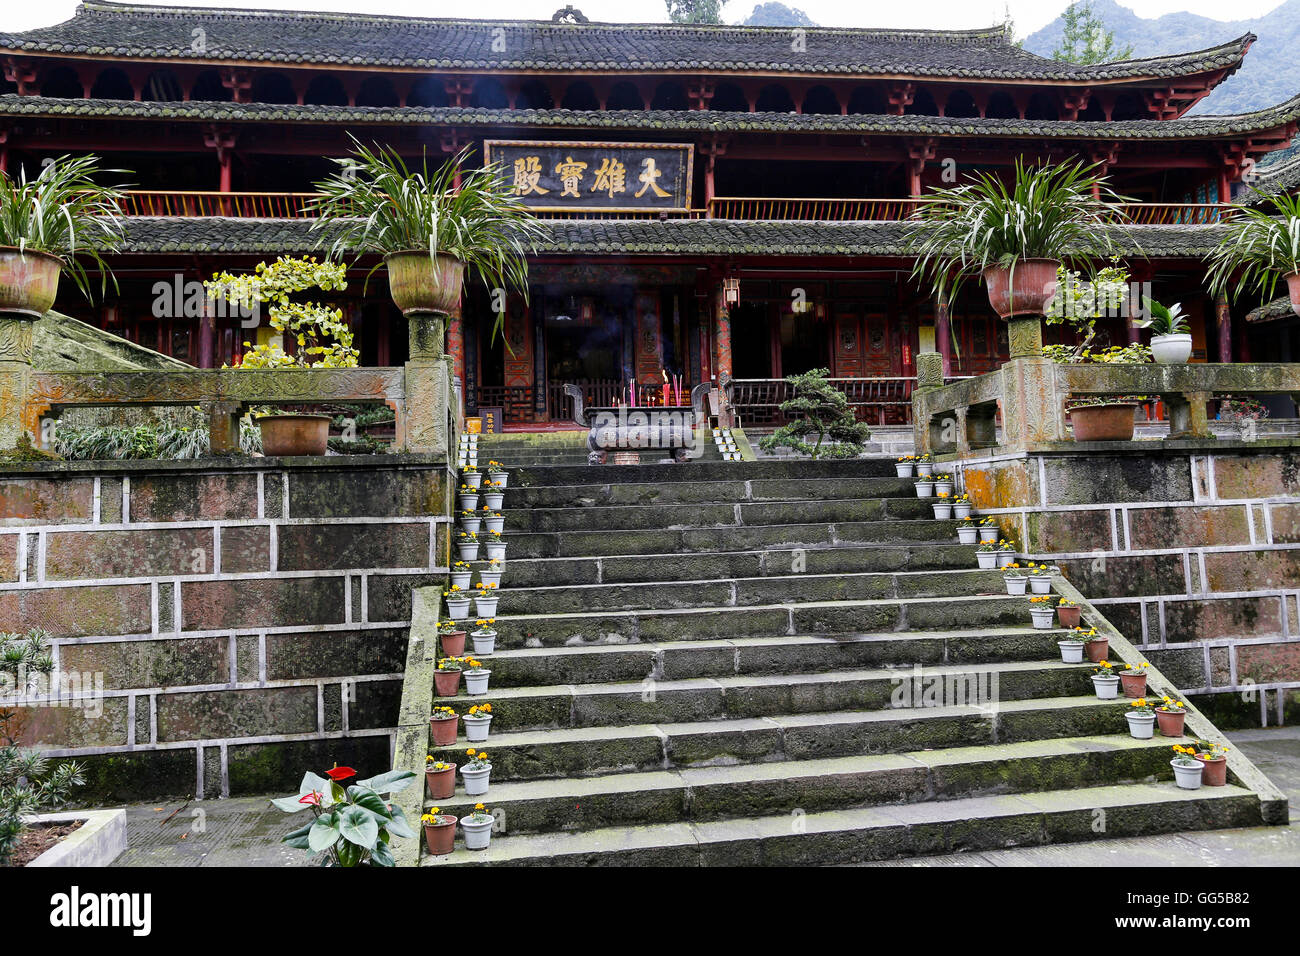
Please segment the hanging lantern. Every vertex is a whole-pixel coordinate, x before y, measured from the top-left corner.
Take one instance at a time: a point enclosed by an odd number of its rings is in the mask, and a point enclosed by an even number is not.
[[[728,307],[736,305],[739,300],[739,278],[731,275],[723,278],[724,301]]]

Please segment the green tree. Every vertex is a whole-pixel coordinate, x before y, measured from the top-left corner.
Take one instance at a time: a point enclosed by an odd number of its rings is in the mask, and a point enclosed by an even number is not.
[[[665,0],[670,22],[682,24],[722,24],[721,11],[727,0]]]
[[[830,370],[824,368],[786,377],[794,396],[780,405],[780,410],[790,421],[759,442],[764,451],[786,448],[811,457],[848,458],[860,455],[870,436],[869,426],[856,420],[846,396],[827,380]]]
[[[1129,45],[1121,49],[1117,45],[1113,32],[1107,29],[1102,18],[1096,14],[1088,0],[1074,0],[1063,13],[1063,36],[1060,44],[1052,54],[1054,59],[1086,65],[1129,59],[1133,53],[1133,47]]]

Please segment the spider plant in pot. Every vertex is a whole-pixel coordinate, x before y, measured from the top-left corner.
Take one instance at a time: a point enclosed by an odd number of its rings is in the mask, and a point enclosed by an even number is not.
[[[489,460],[488,465],[488,477],[494,484],[502,490],[506,490],[508,483],[508,474],[501,462],[493,460]]]
[[[499,599],[499,593],[494,585],[485,584],[481,583],[475,593],[474,598],[477,617],[493,617],[497,611],[497,606]]]
[[[1195,747],[1196,751],[1195,758],[1204,765],[1203,782],[1206,786],[1226,786],[1226,758],[1229,748],[1208,742],[1198,740]]]
[[[458,515],[461,529],[470,532],[477,533],[481,528],[483,519],[481,513],[474,510],[461,510]]]
[[[1267,196],[1265,202],[1257,205],[1233,207],[1233,217],[1224,227],[1223,237],[1208,258],[1207,284],[1212,295],[1229,294],[1235,297],[1242,289],[1251,289],[1265,301],[1273,299],[1279,277],[1286,281],[1293,310],[1300,315],[1300,195],[1280,193]]]
[[[491,670],[485,667],[478,660],[471,658],[465,661],[464,673],[466,693],[475,696],[487,694]]]
[[[438,659],[434,675],[435,697],[455,697],[459,691],[462,672],[466,660],[457,656]]]
[[[457,543],[458,557],[463,561],[474,561],[478,559],[480,545],[477,533],[463,530],[457,534]]]
[[[1053,604],[1053,597],[1049,595],[1029,597],[1031,618],[1033,627],[1037,629],[1050,629],[1054,626],[1055,616],[1055,610]]]
[[[1057,609],[1058,616],[1061,626],[1072,629],[1079,626],[1081,609],[1077,603],[1064,598],[1058,602]]]
[[[443,595],[448,611],[448,615],[453,621],[465,618],[468,613],[470,598],[469,593],[453,585],[444,591]]]
[[[995,518],[990,516],[978,520],[979,538],[980,542],[995,542],[999,540],[1000,536],[1000,529]]]
[[[331,253],[337,259],[347,252],[377,253],[385,257],[392,299],[404,314],[430,320],[413,338],[412,352],[441,357],[445,315],[460,301],[465,269],[477,275],[486,287],[528,296],[528,256],[544,236],[543,228],[500,166],[464,169],[473,146],[467,146],[431,174],[426,161],[413,172],[395,150],[382,147],[368,148],[353,137],[353,154],[335,160],[340,170],[315,185],[321,196],[311,204],[316,218],[311,229],[332,237]],[[492,338],[500,333],[504,312],[497,312]]]
[[[441,813],[441,808],[435,806],[421,816],[428,851],[431,856],[443,856],[451,854],[454,848],[455,829],[458,819],[455,815]]]
[[[485,807],[484,803],[477,803],[472,813],[468,816],[461,818],[460,825],[464,835],[465,845],[466,850],[484,850],[488,848],[495,823],[495,818]]]
[[[912,477],[916,461],[916,456],[902,456],[897,459],[896,464],[896,473],[897,477],[902,478]]]
[[[488,561],[488,567],[479,571],[479,582],[480,586],[499,587],[502,574],[503,573],[501,560],[497,559],[493,559]]]
[[[494,652],[497,632],[493,627],[495,622],[494,618],[483,618],[476,621],[477,629],[470,634],[476,656],[487,656]]]
[[[485,506],[483,513],[484,526],[486,531],[499,534],[504,531],[504,517],[500,512],[492,511],[489,507]]]
[[[1031,593],[1040,595],[1051,593],[1051,582],[1052,568],[1042,563],[1035,564],[1031,562],[1026,567],[1030,579],[1029,583]]]
[[[502,508],[504,500],[504,495],[502,490],[489,478],[481,487],[484,505],[494,511],[498,511]]]
[[[465,726],[467,739],[470,742],[482,742],[487,740],[494,709],[490,703],[485,703],[480,705],[473,705],[462,718]]]
[[[978,539],[979,528],[976,522],[969,518],[965,518],[958,527],[957,531],[959,543],[966,544],[976,544]]]
[[[466,795],[477,796],[486,793],[489,785],[492,766],[488,758],[488,754],[475,748],[470,748],[465,752],[469,759],[460,768],[461,775],[464,782]]]
[[[1114,699],[1118,697],[1119,678],[1114,672],[1113,665],[1105,660],[1097,663],[1093,669],[1092,680],[1096,696],[1101,699]]]
[[[1119,674],[1125,696],[1131,698],[1144,698],[1146,693],[1147,675],[1146,670],[1149,665],[1145,661],[1135,664],[1128,664]]]
[[[963,185],[931,191],[908,223],[909,249],[916,258],[912,276],[929,284],[936,298],[953,302],[968,279],[983,277],[992,308],[1010,323],[1011,358],[1036,357],[1041,347],[1041,316],[1056,290],[1062,256],[1091,261],[1110,256],[1113,245],[1111,233],[1115,212],[1106,204],[1121,201],[1094,167],[1077,161],[1033,167],[1018,158],[1010,186],[996,173],[974,173]]]
[[[1172,749],[1176,756],[1169,762],[1173,768],[1177,787],[1184,789],[1200,789],[1205,766],[1196,756],[1197,751],[1194,747],[1178,745],[1173,745]]]
[[[0,170],[0,311],[18,314],[24,321],[35,320],[53,307],[61,274],[65,272],[85,297],[91,300],[91,286],[82,258],[90,259],[101,272],[101,296],[113,275],[101,255],[119,250],[124,240],[120,189],[95,183],[95,176],[121,170],[101,170],[96,156],[73,157],[64,155],[44,166],[35,178],[29,179],[22,163],[14,177]]]
[[[996,542],[984,541],[978,545],[976,551],[977,565],[979,569],[986,570],[992,570],[997,568],[998,564],[998,546]]]
[[[1084,646],[1084,641],[1076,636],[1070,636],[1057,641],[1063,663],[1082,663]]]
[[[438,632],[441,649],[444,656],[457,657],[463,654],[467,634],[465,630],[453,620],[443,620],[438,623]]]
[[[936,491],[936,500],[932,507],[935,519],[942,520],[950,520],[953,516],[953,507],[950,498],[950,493],[946,491]]]
[[[454,795],[456,764],[439,760],[430,754],[426,758],[425,775],[430,798],[437,800],[451,799]],[[452,727],[452,743],[455,743],[455,716],[453,712]]]
[[[970,517],[972,509],[972,505],[968,494],[963,493],[954,496],[952,500],[954,511],[954,516],[960,519],[966,519]]]
[[[1186,315],[1182,312],[1180,302],[1168,307],[1149,297],[1143,297],[1144,316],[1134,320],[1134,326],[1151,330],[1150,346],[1155,362],[1159,364],[1186,364],[1191,356],[1193,345]]]
[[[1153,739],[1156,716],[1153,705],[1145,698],[1139,698],[1131,701],[1125,715],[1131,737],[1138,739]]]
[[[468,589],[473,572],[472,567],[467,561],[459,560],[452,565],[450,572],[450,585],[463,591]]]
[[[1161,735],[1168,737],[1183,737],[1185,722],[1187,712],[1185,704],[1175,698],[1164,696],[1160,704],[1155,707],[1155,712]]]
[[[433,708],[430,714],[430,728],[432,744],[436,746],[449,746],[455,743],[457,732],[457,724],[458,716],[452,708],[445,706],[438,706]]]
[[[1016,596],[1025,595],[1028,582],[1028,577],[1023,567],[1017,562],[1013,562],[1003,568],[1003,579],[1008,595]]]
[[[932,477],[927,476],[918,478],[913,484],[919,498],[929,498],[934,495],[935,485]]]

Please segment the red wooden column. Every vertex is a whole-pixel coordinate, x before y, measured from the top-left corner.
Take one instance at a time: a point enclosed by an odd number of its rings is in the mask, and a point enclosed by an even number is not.
[[[713,367],[714,374],[720,379],[723,374],[732,375],[732,355],[730,318],[722,289],[718,287],[715,294],[714,344]]]
[[[950,316],[950,304],[946,297],[941,296],[936,300],[935,319],[935,346],[942,359],[943,374],[946,379],[952,375],[952,358]]]
[[[1232,322],[1229,302],[1225,293],[1220,293],[1215,300],[1215,307],[1216,327],[1218,342],[1218,362],[1228,363],[1233,361],[1232,354]]]
[[[447,322],[447,351],[453,361],[453,375],[455,379],[461,382],[463,388],[465,365],[465,351],[462,314],[463,306],[463,293],[461,297],[449,312]]]

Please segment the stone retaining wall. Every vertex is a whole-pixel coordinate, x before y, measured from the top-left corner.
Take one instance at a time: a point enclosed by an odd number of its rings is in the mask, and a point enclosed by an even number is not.
[[[439,582],[447,567],[448,474],[445,463],[418,455],[245,461],[7,464],[0,473],[0,628],[13,632],[41,626],[52,634],[56,665],[69,681],[58,707],[51,696],[21,710],[22,741],[86,763],[89,781],[81,795],[104,801],[167,795],[210,797],[293,789],[305,769],[326,769],[336,761],[373,773],[389,768],[405,661],[413,585]]]
[[[1284,696],[1295,697],[1300,680],[1300,451],[1291,440],[1186,443],[1110,443],[1095,451],[1053,451],[946,462],[939,467],[955,469],[979,511],[1001,515],[1004,534],[1012,533],[1024,554],[1060,565],[1064,574],[1175,683],[1188,693],[1250,692],[1242,700],[1280,711]]]

